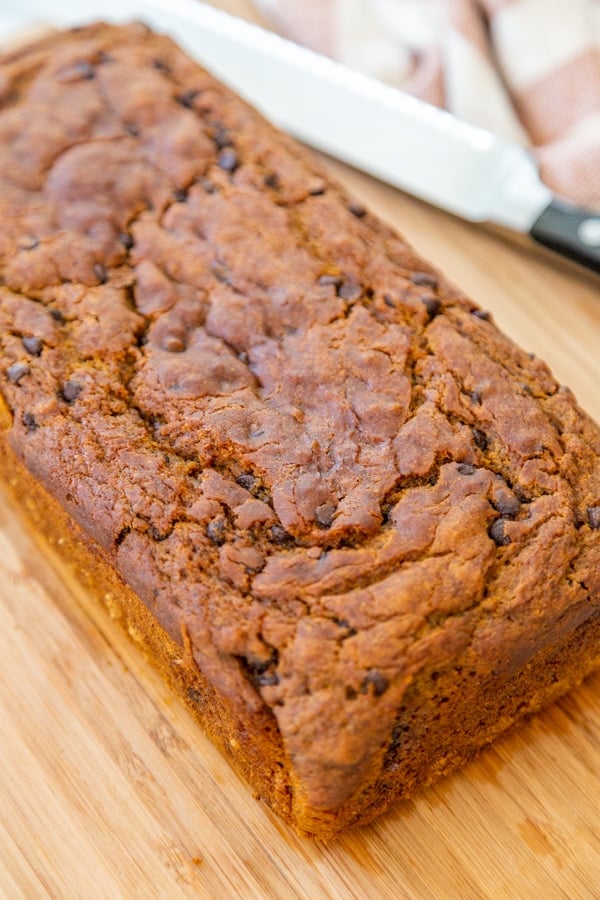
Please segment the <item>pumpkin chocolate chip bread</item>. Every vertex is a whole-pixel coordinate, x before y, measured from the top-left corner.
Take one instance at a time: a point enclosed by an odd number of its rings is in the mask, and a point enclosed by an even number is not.
[[[600,432],[543,364],[515,347],[476,306],[430,270],[396,234],[343,194],[309,153],[278,132],[165,39],[143,28],[97,25],[55,36],[3,58],[0,64],[0,360],[2,475],[24,499],[38,526],[61,547],[183,697],[214,741],[267,802],[300,832],[326,838],[346,826],[364,821],[460,764],[509,726],[578,683],[600,660]]]

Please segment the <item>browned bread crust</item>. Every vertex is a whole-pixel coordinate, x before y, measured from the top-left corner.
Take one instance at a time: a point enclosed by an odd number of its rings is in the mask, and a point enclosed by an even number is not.
[[[52,37],[0,60],[0,352],[2,476],[27,497],[38,526],[67,551],[192,707],[209,733],[273,808],[302,832],[325,838],[372,815],[462,762],[506,728],[580,681],[598,662],[600,642],[600,432],[543,364],[515,347],[473,303],[447,284],[395,234],[331,183],[313,156],[274,129],[164,38],[138,25],[121,28],[99,25]]]

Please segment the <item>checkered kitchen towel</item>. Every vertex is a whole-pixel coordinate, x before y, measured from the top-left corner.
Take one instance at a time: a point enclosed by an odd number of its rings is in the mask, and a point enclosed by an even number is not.
[[[532,147],[538,161],[542,177],[556,193],[589,207],[600,208],[600,0],[255,0],[263,13],[287,36],[447,109],[464,119]]]

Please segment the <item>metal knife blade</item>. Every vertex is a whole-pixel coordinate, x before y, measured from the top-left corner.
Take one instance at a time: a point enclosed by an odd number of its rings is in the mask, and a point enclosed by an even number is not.
[[[600,272],[600,215],[558,202],[539,178],[534,161],[526,149],[459,120],[453,116],[269,32],[195,0],[92,0],[83,6],[76,0],[62,0],[57,6],[45,0],[0,0],[0,35],[4,17],[11,23],[45,22],[59,28],[101,19],[119,23],[139,18],[157,30],[169,34],[203,65],[264,113],[273,122],[310,145],[371,174],[415,196],[470,221],[495,223],[526,235]]]

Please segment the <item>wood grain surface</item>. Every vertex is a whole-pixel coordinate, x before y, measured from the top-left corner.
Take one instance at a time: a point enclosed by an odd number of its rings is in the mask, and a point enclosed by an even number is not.
[[[473,764],[363,829],[349,832],[329,846],[297,838],[251,795],[120,630],[72,579],[69,570],[37,543],[14,501],[0,494],[0,895],[4,898],[469,898],[600,898],[600,673],[572,694],[483,753]],[[570,385],[585,408],[600,420],[600,282],[420,204],[375,181],[339,165],[330,167],[355,195],[396,226],[430,259],[493,314],[504,331],[549,362],[559,380]],[[224,6],[247,14],[250,5],[231,0]]]

